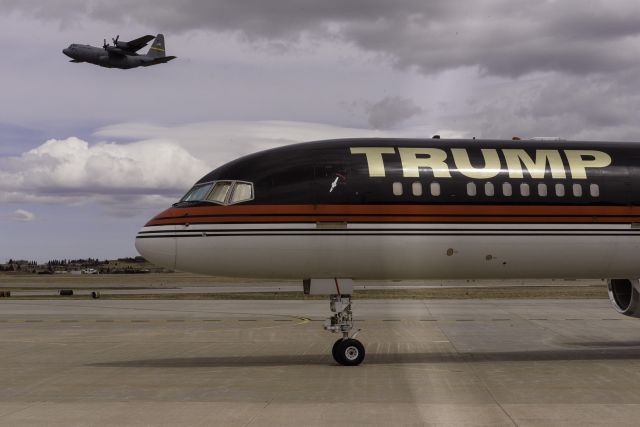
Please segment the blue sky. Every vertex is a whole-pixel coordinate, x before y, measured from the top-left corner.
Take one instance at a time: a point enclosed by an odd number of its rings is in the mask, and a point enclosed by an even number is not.
[[[265,148],[307,140],[359,136],[433,136],[497,138],[548,136],[594,140],[638,140],[640,99],[640,4],[630,1],[590,1],[587,8],[582,0],[544,1],[481,0],[470,2],[399,0],[299,1],[295,9],[285,0],[235,2],[230,0],[173,2],[166,0],[146,1],[0,0],[0,94],[0,262],[13,258],[38,259],[92,257],[107,258],[136,255],[132,241],[138,228],[187,190],[202,174],[235,157]],[[123,71],[70,62],[60,51],[70,43],[100,44],[119,33],[123,40],[164,32],[169,54],[179,57],[167,65]]]

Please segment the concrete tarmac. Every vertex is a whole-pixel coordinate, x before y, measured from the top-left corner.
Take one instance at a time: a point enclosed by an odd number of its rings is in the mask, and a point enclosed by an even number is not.
[[[635,424],[640,415],[640,320],[617,315],[606,300],[363,300],[354,302],[355,314],[367,352],[365,362],[356,368],[335,365],[329,351],[337,336],[322,331],[322,321],[329,313],[327,301],[207,301],[0,300],[0,425],[133,425],[309,426],[320,425],[459,425],[521,426]]]

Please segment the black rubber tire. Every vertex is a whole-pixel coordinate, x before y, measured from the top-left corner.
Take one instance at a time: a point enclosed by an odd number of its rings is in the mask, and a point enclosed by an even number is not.
[[[356,366],[360,364],[364,360],[365,354],[365,350],[363,344],[359,341],[355,339],[347,339],[341,341],[337,346],[337,351],[339,359],[337,362],[345,366]]]
[[[344,339],[340,338],[334,344],[332,348],[332,355],[335,361],[339,364],[343,364],[341,359],[340,356],[340,349],[339,347],[343,340]]]

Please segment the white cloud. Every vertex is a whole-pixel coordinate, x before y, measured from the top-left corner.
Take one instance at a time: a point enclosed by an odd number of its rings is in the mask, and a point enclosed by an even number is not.
[[[20,209],[16,209],[13,213],[9,215],[9,219],[13,221],[27,222],[34,221],[36,218],[35,214],[26,210]]]
[[[5,201],[54,202],[67,203],[121,195],[165,195],[180,192],[210,168],[176,144],[163,141],[144,141],[125,144],[107,143],[91,144],[74,137],[63,140],[50,140],[36,148],[28,151],[19,156],[0,159],[0,199]]]

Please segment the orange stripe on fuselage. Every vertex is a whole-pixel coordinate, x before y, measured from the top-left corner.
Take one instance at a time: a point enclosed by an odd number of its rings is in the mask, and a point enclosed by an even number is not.
[[[494,205],[236,205],[234,206],[213,206],[174,208],[167,209],[146,224],[148,226],[193,223],[272,223],[319,222],[351,222],[440,223],[445,222],[452,223],[540,223],[625,223],[640,222],[640,206],[552,206],[534,205],[530,206]]]

